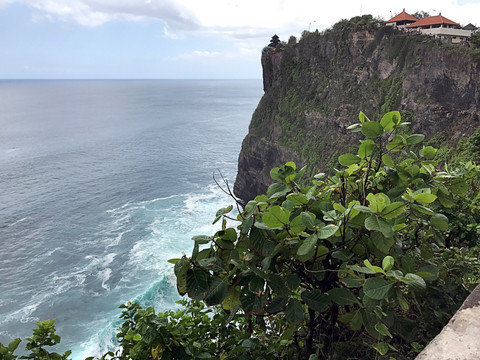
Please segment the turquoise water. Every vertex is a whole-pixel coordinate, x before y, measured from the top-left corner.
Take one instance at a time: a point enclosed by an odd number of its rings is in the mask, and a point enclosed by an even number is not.
[[[218,168],[233,185],[242,138],[246,135],[250,118],[262,94],[261,80],[210,81],[161,80],[157,81],[0,81],[0,342],[30,335],[35,321],[54,318],[62,340],[60,349],[72,349],[75,360],[103,352],[114,347],[114,335],[120,313],[117,305],[135,299],[145,306],[154,305],[158,311],[174,307],[177,299],[172,268],[166,260],[191,250],[193,234],[211,234],[217,228],[211,225],[216,210],[232,202],[213,184],[212,173]]]

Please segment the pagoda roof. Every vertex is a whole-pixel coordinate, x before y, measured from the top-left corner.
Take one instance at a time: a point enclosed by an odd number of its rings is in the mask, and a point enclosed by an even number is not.
[[[387,23],[405,21],[411,21],[415,22],[419,20],[413,16],[409,14],[403,10],[403,11],[391,19],[387,21]]]
[[[406,26],[406,28],[414,28],[428,26],[445,24],[458,26],[459,24],[451,20],[446,18],[441,15],[437,15],[439,16],[430,16],[417,21],[414,23]]]

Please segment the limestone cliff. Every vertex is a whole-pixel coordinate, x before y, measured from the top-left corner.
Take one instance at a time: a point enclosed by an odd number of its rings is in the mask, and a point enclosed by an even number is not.
[[[234,189],[236,195],[243,199],[251,199],[257,194],[264,192],[271,181],[269,174],[271,168],[292,160],[299,165],[309,164],[310,174],[327,170],[336,164],[337,156],[351,147],[355,140],[353,134],[346,130],[347,126],[358,121],[358,112],[362,111],[374,120],[387,111],[400,110],[404,120],[411,121],[411,131],[424,134],[451,145],[463,137],[471,135],[480,124],[480,49],[471,49],[458,45],[448,45],[424,36],[403,33],[390,27],[384,27],[367,16],[346,21],[342,21],[323,33],[305,32],[298,44],[291,41],[282,48],[274,51],[266,49],[262,55],[262,62],[265,93],[253,115],[248,134],[243,143],[239,158],[238,173]]]

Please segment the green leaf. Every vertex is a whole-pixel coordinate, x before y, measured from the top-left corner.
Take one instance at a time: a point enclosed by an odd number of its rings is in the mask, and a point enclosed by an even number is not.
[[[375,194],[371,193],[370,192],[366,198],[369,202],[369,207],[372,212],[376,213],[380,213],[386,206],[390,204],[390,200],[388,196],[386,194],[380,193]]]
[[[262,310],[262,307],[261,298],[255,294],[249,291],[246,291],[240,295],[240,301],[244,312],[248,314],[249,313],[258,312]]]
[[[307,261],[313,258],[314,252],[314,248],[317,242],[317,236],[314,234],[305,239],[300,246],[297,251],[297,255],[301,261]]]
[[[391,256],[386,256],[385,258],[384,256],[382,263],[382,267],[384,271],[388,271],[392,269],[394,264],[394,258]]]
[[[214,271],[215,272],[219,272],[223,270],[224,269],[224,265],[222,261],[219,257],[211,257],[207,258],[198,260],[198,265],[208,270]]]
[[[250,240],[254,248],[260,252],[263,256],[270,256],[275,247],[275,245],[272,241],[267,239],[264,234],[264,231],[260,229],[256,228],[252,228],[251,232],[250,233]]]
[[[433,194],[427,193],[421,193],[414,196],[414,200],[419,203],[423,205],[429,204],[433,202],[437,199],[437,196]]]
[[[379,232],[371,234],[370,239],[375,248],[377,249],[384,254],[388,254],[394,243],[395,242],[393,237],[388,238],[384,236],[383,235],[382,233]]]
[[[367,122],[370,121],[368,117],[361,111],[360,111],[359,115],[359,119],[361,123],[363,123],[367,121]]]
[[[298,276],[295,274],[288,274],[286,277],[286,282],[289,289],[293,291],[297,289],[300,284],[300,280]]]
[[[347,267],[352,270],[358,272],[368,274],[376,274],[376,271],[371,269],[367,267],[361,267],[357,265],[348,265]]]
[[[449,185],[450,190],[455,194],[459,196],[464,196],[467,194],[468,190],[468,185],[465,179],[461,178],[457,178],[453,180],[452,180]]]
[[[363,319],[360,311],[356,311],[354,317],[353,315],[351,322],[350,320],[350,325],[351,329],[355,331],[360,330],[363,324]]]
[[[208,290],[208,278],[206,273],[202,270],[198,268],[188,269],[186,276],[186,282],[187,290],[189,297],[195,300],[203,300]]]
[[[408,136],[406,139],[406,143],[412,145],[414,145],[420,143],[424,140],[425,136],[422,134],[415,134]]]
[[[209,279],[209,289],[205,297],[205,303],[210,306],[222,303],[226,296],[227,295],[228,287],[227,283],[224,280],[217,276],[214,276]]]
[[[305,230],[306,226],[303,221],[301,215],[299,215],[294,218],[293,219],[290,224],[290,231],[295,234],[299,234]]]
[[[364,261],[364,265],[368,268],[376,272],[376,273],[380,273],[385,274],[385,271],[381,268],[377,266],[372,265],[368,259],[365,259]]]
[[[370,231],[380,231],[385,237],[389,238],[393,236],[394,232],[393,227],[384,220],[377,217],[373,215],[365,219],[365,227]]]
[[[302,305],[297,299],[293,298],[292,297],[287,305],[285,313],[286,319],[288,323],[297,323],[302,321],[304,316],[304,309]]]
[[[427,159],[431,159],[434,158],[437,151],[437,149],[431,146],[424,146],[420,152],[420,155],[425,158]]]
[[[401,215],[405,212],[404,205],[405,207],[405,203],[401,202],[395,202],[388,205],[382,210],[380,215],[384,218],[387,219],[393,219]]]
[[[362,159],[371,155],[375,147],[375,143],[373,140],[367,139],[362,142],[358,150],[358,156]]]
[[[400,113],[401,112],[396,111],[392,111],[387,113],[381,118],[380,124],[384,129],[386,131],[391,131],[394,127],[395,125],[399,123],[401,118]]]
[[[384,154],[383,156],[382,154],[382,160],[385,165],[391,168],[394,168],[395,166],[395,165],[392,159],[388,154]]]
[[[230,206],[223,208],[219,209],[216,214],[217,217],[221,216],[228,213],[233,209],[233,205],[230,205]]]
[[[379,343],[373,344],[372,346],[379,354],[383,356],[387,353],[389,348],[387,344],[383,342],[381,342]]]
[[[287,304],[288,298],[286,297],[275,296],[273,299],[268,305],[266,309],[267,312],[273,314],[277,313],[284,310]]]
[[[287,288],[284,281],[281,276],[277,274],[270,275],[268,283],[268,284],[273,291],[275,295],[284,297],[290,295],[291,291]]]
[[[389,295],[393,287],[393,283],[381,278],[376,277],[372,278],[368,278],[365,282],[363,287],[365,295],[374,300],[379,300],[386,299]]]
[[[193,237],[192,236],[192,241],[193,240],[199,244],[201,244],[200,245],[209,243],[211,239],[211,237],[204,235],[198,235]]]
[[[318,231],[318,238],[321,239],[327,239],[332,236],[338,231],[339,227],[333,224],[329,224],[325,226]]]
[[[445,215],[441,214],[437,214],[430,218],[430,224],[436,228],[442,231],[447,231],[448,229],[448,219]]]
[[[391,338],[393,338],[392,334],[389,331],[386,325],[382,323],[377,323],[375,326],[375,330],[380,334],[383,336],[387,336]]]
[[[224,299],[221,304],[223,309],[226,311],[231,311],[236,307],[240,305],[241,305],[240,298],[240,293],[236,288],[236,286],[232,286],[228,288],[227,293]]]
[[[324,311],[326,307],[330,305],[331,301],[329,295],[323,294],[320,290],[317,289],[313,290],[306,290],[302,292],[301,297],[307,306],[316,311],[320,312]]]
[[[289,223],[290,211],[287,210],[277,205],[276,205],[269,208],[267,212],[264,213],[262,217],[262,221],[269,227],[273,229],[282,227],[286,224]]]
[[[413,289],[417,291],[423,291],[426,289],[426,285],[425,280],[421,277],[415,274],[411,273],[407,273],[404,277],[412,281],[406,283]]]
[[[368,122],[364,122],[362,125],[361,131],[366,137],[371,138],[376,138],[381,135],[383,134],[384,130],[380,123],[374,121],[370,121]]]
[[[287,199],[291,201],[296,205],[304,205],[308,203],[308,201],[307,197],[303,194],[296,193],[292,193],[287,196]]]
[[[327,293],[330,299],[337,304],[343,306],[352,304],[358,302],[358,300],[353,293],[349,290],[345,288],[334,288],[330,290]]]
[[[186,294],[187,292],[187,272],[190,267],[190,263],[186,259],[184,256],[180,261],[175,264],[174,268],[174,272],[176,276],[177,280],[177,289],[178,293],[182,296]]]
[[[344,166],[348,166],[353,164],[357,164],[360,163],[361,159],[356,155],[350,154],[344,154],[340,156],[339,156],[338,160],[340,164]]]
[[[403,135],[397,134],[393,137],[393,138],[386,146],[387,149],[391,151],[398,151],[402,149],[407,142],[406,141]]]
[[[267,195],[269,198],[273,198],[280,197],[285,195],[289,192],[291,191],[291,187],[289,185],[279,182],[280,183],[275,183],[269,186],[267,190]]]
[[[308,229],[312,229],[316,226],[315,225],[314,219],[315,221],[315,215],[311,213],[306,212],[302,212],[300,215],[303,223]]]

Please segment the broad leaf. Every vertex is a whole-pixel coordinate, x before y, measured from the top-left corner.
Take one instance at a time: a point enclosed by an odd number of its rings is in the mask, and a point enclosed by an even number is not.
[[[210,306],[222,303],[226,296],[227,295],[228,287],[227,283],[224,280],[217,276],[209,278],[209,288],[204,300],[207,305]]]
[[[365,226],[368,230],[373,231],[380,231],[385,237],[389,238],[393,236],[394,232],[393,227],[384,220],[373,215],[365,219]]]
[[[286,224],[289,223],[290,211],[287,210],[277,205],[270,207],[262,216],[262,221],[269,227],[273,229],[280,228]]]
[[[236,307],[240,305],[241,305],[240,298],[240,293],[236,288],[235,286],[232,286],[228,288],[227,293],[224,299],[221,304],[223,309],[226,311],[231,311]]]
[[[430,224],[436,228],[442,231],[447,231],[448,229],[448,219],[445,215],[441,214],[435,214],[430,220]]]
[[[329,224],[325,226],[318,231],[318,238],[321,239],[326,239],[334,235],[338,230],[339,229],[338,226],[337,226],[333,224]]]
[[[376,277],[372,278],[368,278],[365,282],[363,287],[365,295],[372,299],[376,300],[380,300],[385,299],[389,296],[391,291],[393,287],[393,283],[381,278]]]
[[[450,190],[455,194],[460,196],[464,196],[467,194],[468,190],[468,185],[464,178],[458,178],[453,180],[452,180],[449,185]]]
[[[384,130],[380,123],[374,121],[370,121],[368,122],[364,122],[362,125],[361,131],[366,137],[371,138],[376,138],[383,134]]]
[[[414,145],[420,143],[424,140],[425,136],[422,134],[415,134],[408,136],[406,139],[406,143],[412,145]]]
[[[304,309],[302,305],[297,299],[293,298],[292,297],[287,305],[285,313],[286,319],[288,323],[297,323],[302,321],[304,317]]]
[[[358,302],[358,300],[353,293],[349,290],[345,288],[334,288],[330,290],[327,293],[330,299],[337,304],[342,306],[347,305],[353,304]]]
[[[317,236],[314,234],[305,239],[300,246],[297,251],[297,255],[301,261],[305,261],[309,260],[313,258],[314,252],[314,248],[317,242]]]
[[[362,159],[371,155],[375,147],[375,143],[373,140],[367,139],[362,142],[358,150],[358,156]]]
[[[386,113],[382,118],[380,122],[385,131],[391,131],[394,127],[394,126],[400,122],[401,118],[400,112],[398,111],[393,111]]]
[[[329,295],[323,294],[320,290],[316,289],[314,290],[306,290],[302,292],[301,297],[304,302],[312,309],[318,312],[322,312],[331,303]]]
[[[361,160],[359,156],[351,154],[346,154],[339,156],[338,160],[340,164],[344,166],[348,166],[353,164],[357,164],[360,163]]]
[[[414,200],[419,203],[423,205],[429,204],[433,202],[437,199],[437,196],[433,194],[427,193],[421,193],[414,196]]]
[[[186,276],[186,282],[187,290],[189,297],[195,300],[203,300],[208,290],[208,277],[206,273],[202,270],[198,268],[188,269]]]
[[[392,269],[394,264],[394,258],[391,256],[385,256],[382,262],[382,267],[384,271],[388,271]]]
[[[291,192],[291,188],[289,185],[279,182],[280,183],[275,183],[269,186],[267,190],[267,195],[269,198],[273,198],[280,197],[286,195],[290,190]]]

